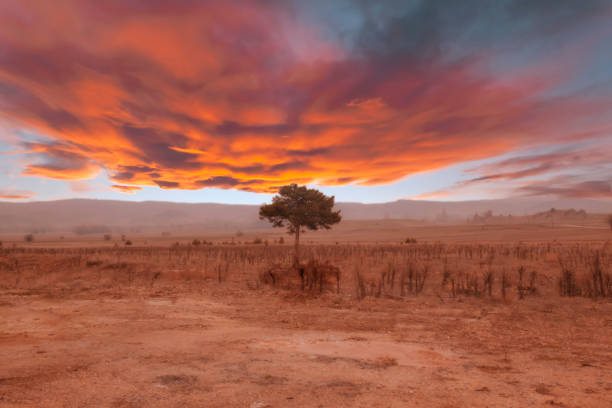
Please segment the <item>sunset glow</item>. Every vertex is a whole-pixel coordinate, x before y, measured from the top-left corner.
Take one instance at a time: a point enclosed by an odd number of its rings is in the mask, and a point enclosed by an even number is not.
[[[32,199],[39,193],[33,179],[50,179],[65,183],[84,181],[111,197],[127,192],[139,198],[143,187],[154,187],[162,200],[170,189],[202,191],[212,188],[268,194],[289,183],[352,188],[393,184],[396,198],[461,198],[469,191],[482,198],[521,195],[543,195],[612,198],[612,56],[608,50],[612,39],[611,2],[436,1],[384,2],[369,6],[357,1],[319,2],[227,2],[116,0],[9,1],[0,4],[0,157],[11,164],[0,168],[0,199]],[[419,185],[410,194],[399,181],[406,177],[465,164],[439,186]]]

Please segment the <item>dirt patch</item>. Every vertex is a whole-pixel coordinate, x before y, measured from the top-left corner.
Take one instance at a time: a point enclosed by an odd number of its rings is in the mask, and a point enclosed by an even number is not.
[[[178,386],[193,385],[197,380],[197,376],[183,375],[163,375],[155,378],[155,382],[164,386]]]

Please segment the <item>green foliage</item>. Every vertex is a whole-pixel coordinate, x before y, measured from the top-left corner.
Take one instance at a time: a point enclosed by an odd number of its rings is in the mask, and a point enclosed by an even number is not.
[[[295,184],[280,187],[279,194],[274,197],[271,204],[265,204],[260,207],[259,215],[260,219],[265,219],[272,223],[273,227],[287,227],[289,233],[294,234],[302,229],[317,230],[321,228],[328,229],[333,225],[341,221],[340,211],[333,211],[335,197],[329,197],[315,189],[309,189],[304,186],[299,186]]]

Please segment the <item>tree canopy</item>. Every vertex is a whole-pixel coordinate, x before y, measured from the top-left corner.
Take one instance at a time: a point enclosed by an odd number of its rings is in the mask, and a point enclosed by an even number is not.
[[[325,229],[330,229],[332,225],[341,221],[340,210],[334,211],[335,197],[329,197],[317,190],[294,184],[280,187],[278,195],[273,198],[272,203],[261,205],[259,213],[260,219],[266,219],[275,227],[287,227],[288,232],[295,235],[295,263],[299,264],[299,240],[300,232],[306,229],[312,230]]]
[[[288,232],[292,234],[296,232],[299,228],[312,230],[316,230],[320,228],[329,229],[332,225],[341,221],[340,210],[334,211],[335,198],[333,196],[329,197],[315,189],[310,189],[304,186],[299,186],[295,184],[280,187],[279,194],[274,197],[271,204],[261,205],[259,213],[260,219],[266,219],[270,221],[274,227],[280,227],[287,226]]]

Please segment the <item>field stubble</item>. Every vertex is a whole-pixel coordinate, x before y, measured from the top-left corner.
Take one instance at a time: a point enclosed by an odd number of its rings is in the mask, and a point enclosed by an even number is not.
[[[331,264],[340,270],[339,285],[323,273],[316,274],[319,285],[303,285],[297,271],[282,266],[292,264],[292,251],[288,245],[234,245],[109,248],[6,248],[0,251],[0,345],[0,357],[5,363],[0,370],[0,406],[102,406],[129,407],[160,406],[334,406],[509,406],[513,405],[610,406],[612,355],[611,284],[612,248],[601,243],[457,244],[438,243],[399,245],[305,245],[302,256],[321,271]],[[272,268],[280,278],[271,281],[265,277]]]

